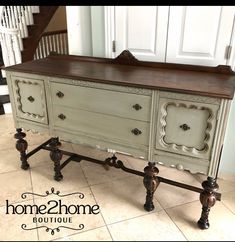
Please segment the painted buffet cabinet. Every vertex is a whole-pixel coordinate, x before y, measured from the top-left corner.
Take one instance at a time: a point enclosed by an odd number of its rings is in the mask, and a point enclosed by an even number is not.
[[[55,180],[60,181],[63,177],[61,170],[71,161],[78,161],[85,160],[115,167],[143,177],[143,182],[147,192],[144,208],[148,211],[154,210],[153,195],[158,186],[162,182],[200,193],[200,200],[202,204],[202,213],[197,225],[202,229],[209,228],[208,216],[210,209],[221,196],[218,192],[217,176],[226,125],[231,101],[233,97],[235,84],[235,76],[230,67],[226,66],[208,67],[188,65],[150,62],[138,61],[127,49],[114,59],[52,54],[46,58],[25,63],[5,68],[6,72],[16,130],[16,147],[20,154],[21,165],[22,169],[28,169],[29,165],[27,159],[41,149],[50,150],[50,157],[54,163]],[[188,170],[193,173],[201,172],[209,176],[202,184],[203,189],[158,176],[159,171],[155,163],[173,166],[180,170]],[[112,155],[103,161],[73,153],[60,149],[60,143],[59,138],[65,141],[82,144],[105,150],[112,151]],[[40,132],[46,132],[52,137],[30,152],[27,151],[28,144],[22,129]],[[128,168],[115,156],[119,152],[142,158],[144,162],[148,161],[143,172]],[[68,159],[61,164],[62,155],[69,155]]]

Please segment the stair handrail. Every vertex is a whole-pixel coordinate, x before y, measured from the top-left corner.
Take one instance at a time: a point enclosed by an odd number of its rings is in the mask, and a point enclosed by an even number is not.
[[[28,32],[27,25],[33,24],[33,13],[39,13],[39,6],[0,6],[0,39],[2,51],[4,65],[5,67],[11,65],[17,64],[22,62],[21,52],[23,49],[23,45],[22,38],[28,37]]]
[[[4,66],[9,66],[21,63],[22,62],[21,58],[21,54],[18,39],[18,34],[19,30],[17,29],[10,28],[6,28],[2,26],[0,26],[0,41],[2,49],[2,55]],[[3,77],[5,77],[5,73],[3,70],[2,73]]]
[[[50,53],[51,52],[55,52],[61,54],[69,54],[68,48],[68,44],[67,29],[62,29],[60,30],[56,30],[44,32],[41,36],[36,51],[34,55],[34,59],[39,59],[47,57]]]

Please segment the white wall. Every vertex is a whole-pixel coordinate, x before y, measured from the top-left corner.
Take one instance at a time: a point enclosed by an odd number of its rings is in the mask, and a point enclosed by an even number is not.
[[[221,158],[221,163],[219,171],[219,176],[228,179],[235,181],[235,95],[231,105],[231,110],[229,116],[227,127],[225,135],[224,146]],[[228,63],[235,72],[235,24],[234,22],[233,29],[233,33],[232,33],[230,45],[232,46],[232,51],[230,60]]]
[[[235,100],[232,101],[231,110],[229,116],[228,123],[226,131],[224,145],[222,154],[221,159],[219,172],[219,176],[222,177],[230,177],[230,175],[234,175],[235,173]]]
[[[66,7],[67,13],[67,19],[69,38],[69,44],[70,54],[81,55],[88,55],[100,57],[105,57],[105,24],[104,15],[105,15],[103,6],[82,7],[76,6],[72,6],[70,7]],[[221,158],[220,170],[219,171],[220,176],[228,178],[227,174],[228,175],[233,175],[231,179],[235,176],[235,121],[235,101],[233,101],[231,107],[231,111],[229,117],[228,124],[225,136],[224,146]],[[233,67],[235,67],[235,32],[234,30],[233,37],[231,40],[233,45],[233,58],[229,64]]]
[[[92,46],[91,25],[91,11],[90,6],[66,6],[67,26],[68,36],[69,54],[74,55],[88,55],[88,56],[92,55]]]
[[[99,57],[105,57],[105,37],[104,14],[104,6],[66,6],[67,24],[68,34],[69,50],[69,54],[78,55],[85,55]]]
[[[96,57],[105,57],[105,31],[104,24],[105,26],[104,11],[104,6],[91,6],[91,23],[92,43],[92,55]]]

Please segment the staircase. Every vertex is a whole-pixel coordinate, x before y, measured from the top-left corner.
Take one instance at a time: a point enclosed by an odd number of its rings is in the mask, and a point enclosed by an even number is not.
[[[12,65],[18,64],[23,62],[33,60],[42,35],[44,30],[50,21],[55,12],[59,6],[0,6],[0,41],[2,52],[3,66],[6,67]],[[6,85],[1,85],[4,84],[4,79],[0,81],[0,115],[2,112],[2,105],[9,100],[8,93],[6,93],[7,87]],[[2,77],[5,78],[5,74],[2,70]],[[3,100],[5,102],[1,102]]]

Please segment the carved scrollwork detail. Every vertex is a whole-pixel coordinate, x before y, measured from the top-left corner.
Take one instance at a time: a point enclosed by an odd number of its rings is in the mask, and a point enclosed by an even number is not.
[[[129,50],[126,50],[122,51],[120,55],[115,58],[112,62],[114,63],[121,64],[138,64],[139,62],[139,60],[135,58]]]
[[[196,102],[204,103],[219,104],[221,103],[221,99],[217,98],[210,97],[197,95],[193,95],[178,93],[169,92],[161,91],[160,93],[160,97],[182,100],[186,100]]]
[[[22,98],[20,92],[20,88],[19,83],[21,83],[29,85],[35,85],[35,86],[39,85],[39,83],[31,81],[22,80],[16,79],[14,83],[15,83],[17,98],[16,102],[18,106],[17,105],[18,110],[19,110],[24,114],[31,117],[31,118],[40,119],[44,119],[46,115],[45,112],[46,108],[44,102],[43,103],[44,97],[44,91],[42,87],[41,90],[40,94],[42,102],[41,102],[43,113],[42,115],[38,114],[30,113],[26,111],[23,110],[22,102],[21,100]],[[33,102],[35,99],[31,96],[27,99],[31,102]]]
[[[108,165],[112,167],[119,168],[125,167],[124,166],[124,165],[122,161],[117,159],[117,158],[114,154],[113,156],[108,158],[104,161],[103,165]]]
[[[174,102],[168,102],[161,106],[161,115],[160,122],[161,126],[160,133],[159,141],[160,143],[163,147],[172,149],[178,151],[182,151],[197,154],[201,153],[205,153],[208,151],[209,147],[208,142],[210,139],[210,132],[212,128],[212,122],[215,118],[211,109],[207,107],[202,106],[198,106],[190,104]],[[183,107],[189,109],[207,110],[209,114],[207,121],[207,124],[205,132],[205,137],[203,141],[204,145],[202,149],[198,149],[194,147],[190,147],[173,143],[167,143],[165,140],[166,132],[167,120],[166,122],[167,114],[167,109],[170,105],[177,107]],[[187,130],[189,129],[187,126]],[[186,131],[186,126],[185,129]]]
[[[69,83],[75,85],[87,87],[98,88],[109,90],[115,90],[130,93],[146,95],[150,95],[152,92],[151,90],[142,88],[128,87],[121,86],[117,86],[106,84],[92,82],[80,80],[71,80],[73,81],[67,80],[63,80],[63,82]]]
[[[58,78],[54,78],[53,81],[53,82],[64,83],[72,85],[80,86],[85,87],[96,88],[114,91],[118,91],[122,92],[138,94],[150,96],[152,94],[152,90],[149,89],[132,87],[124,86],[113,85],[95,82],[94,82],[87,80],[75,80]]]

